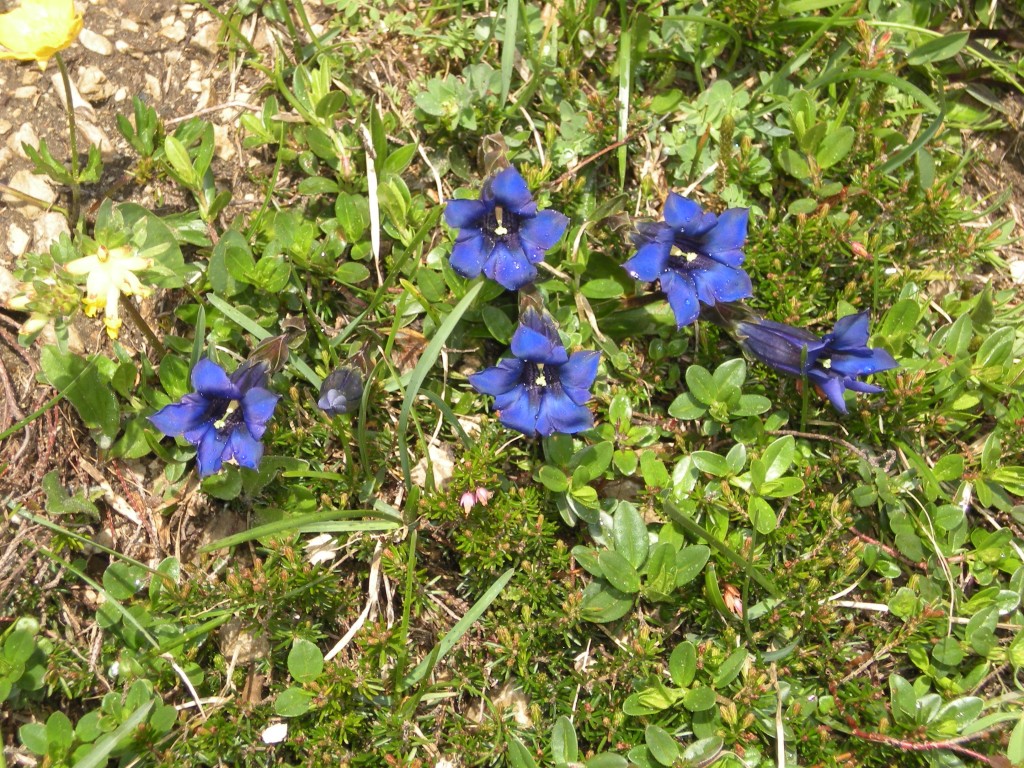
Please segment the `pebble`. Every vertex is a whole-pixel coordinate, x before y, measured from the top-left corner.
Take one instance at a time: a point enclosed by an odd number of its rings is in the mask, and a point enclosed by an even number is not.
[[[39,90],[37,86],[33,85],[22,86],[14,90],[12,94],[13,98],[18,99],[33,100],[38,96]]]
[[[23,143],[35,148],[39,148],[40,140],[32,123],[24,123],[18,129],[7,141],[7,146],[11,148],[17,155],[23,159],[29,159],[23,148]]]
[[[121,18],[121,25],[122,29],[129,32],[138,33],[140,28],[138,23],[132,19],[126,18]]]
[[[29,169],[21,169],[14,174],[8,184],[12,188],[31,196],[41,201],[43,207],[27,202],[7,193],[3,193],[3,201],[19,209],[26,218],[34,219],[46,212],[46,208],[56,200],[56,193],[44,177],[33,174]]]
[[[187,32],[184,22],[179,19],[168,25],[161,28],[160,34],[174,43],[180,43],[185,39]]]
[[[155,102],[160,102],[162,98],[162,92],[160,82],[158,78],[152,74],[146,73],[145,76],[145,91],[151,98]]]
[[[0,119],[0,135],[5,135],[11,130],[12,126],[11,122],[4,119]]]
[[[120,86],[115,92],[113,97],[115,102],[122,102],[126,100],[128,96],[128,89],[124,86]]]
[[[78,76],[78,88],[81,95],[93,104],[104,101],[114,93],[115,88],[101,69],[95,66],[87,65],[80,68]]]
[[[216,54],[218,50],[218,38],[220,33],[221,25],[219,21],[211,20],[198,28],[190,43],[192,45],[212,54]]]
[[[8,229],[6,246],[10,255],[16,258],[20,257],[26,253],[31,242],[31,235],[16,224],[11,224]]]
[[[1020,284],[1024,284],[1024,260],[1016,260],[1009,263],[1009,271],[1011,280],[1015,283]]]
[[[33,230],[32,237],[35,249],[41,252],[49,249],[52,243],[56,241],[62,233],[70,235],[70,230],[66,217],[62,214],[54,211],[50,211],[38,217],[33,223]]]
[[[92,52],[102,56],[108,56],[113,53],[114,47],[110,40],[101,34],[92,31],[86,28],[81,31],[78,38],[83,47]]]

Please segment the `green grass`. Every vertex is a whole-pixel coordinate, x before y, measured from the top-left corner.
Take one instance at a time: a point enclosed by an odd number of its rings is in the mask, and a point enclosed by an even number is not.
[[[31,753],[48,765],[576,766],[1024,766],[1024,721],[1017,675],[1024,662],[1024,311],[1006,264],[1018,251],[1006,197],[979,194],[980,149],[1005,125],[997,100],[1020,97],[1022,62],[1015,48],[946,29],[1015,29],[1021,19],[1005,8],[938,2],[809,2],[492,4],[436,1],[422,7],[341,0],[327,13],[300,4],[216,3],[225,30],[220,61],[261,82],[259,110],[239,118],[256,206],[235,206],[225,169],[212,160],[212,124],[198,117],[171,128],[140,102],[123,126],[138,187],[187,201],[171,214],[117,203],[49,252],[24,257],[18,275],[36,291],[30,310],[54,320],[60,341],[82,291],[62,266],[113,237],[155,250],[160,350],[133,328],[89,359],[31,341],[81,451],[112,487],[109,494],[60,465],[6,501],[5,516],[33,533],[13,541],[32,572],[13,586],[0,627],[0,719],[8,765]],[[873,377],[886,391],[858,397],[842,417],[808,388],[744,357],[731,335],[707,321],[678,331],[662,296],[624,273],[633,222],[659,216],[666,193],[687,191],[707,209],[750,208],[745,266],[755,286],[749,305],[770,319],[828,332],[838,317],[869,310],[873,345],[891,351],[901,367]],[[504,355],[522,307],[545,305],[569,346],[602,352],[590,431],[530,441],[504,427],[466,379]],[[233,466],[199,483],[191,445],[162,438],[143,417],[190,391],[189,368],[209,353],[230,368],[280,333],[271,386],[280,396],[258,472]],[[447,264],[454,236],[441,217],[444,199],[478,196],[481,180],[507,160],[521,171],[542,208],[561,210],[571,222],[533,289],[516,296],[485,280],[464,281]],[[354,414],[329,418],[316,409],[318,383],[345,362],[365,374],[365,392]],[[283,40],[275,53],[255,49],[241,31],[255,14]],[[333,556],[313,561],[309,541],[323,532]],[[757,466],[773,467],[773,487],[752,481]],[[267,727],[287,723],[284,740],[265,743]]]

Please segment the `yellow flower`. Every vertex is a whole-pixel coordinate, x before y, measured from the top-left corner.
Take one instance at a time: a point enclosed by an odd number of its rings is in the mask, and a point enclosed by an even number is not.
[[[83,26],[82,16],[76,11],[73,0],[21,0],[19,7],[0,16],[0,59],[36,60],[42,66],[57,52],[66,48],[75,40]]]
[[[94,317],[103,309],[107,334],[112,339],[117,338],[122,322],[119,316],[118,307],[121,294],[144,297],[152,294],[152,289],[143,285],[134,273],[152,267],[152,260],[138,255],[128,246],[110,249],[100,246],[96,254],[81,257],[68,263],[65,268],[73,275],[86,275],[86,295],[83,300],[84,309],[87,316]]]

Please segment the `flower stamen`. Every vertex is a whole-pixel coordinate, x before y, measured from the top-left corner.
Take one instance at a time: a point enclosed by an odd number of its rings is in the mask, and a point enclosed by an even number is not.
[[[497,224],[494,230],[494,235],[503,236],[508,234],[508,230],[503,224],[503,210],[500,206],[496,206],[494,211]]]

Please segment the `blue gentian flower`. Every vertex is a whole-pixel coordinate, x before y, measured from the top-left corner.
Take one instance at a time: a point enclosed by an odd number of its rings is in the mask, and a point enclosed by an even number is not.
[[[666,294],[679,328],[697,320],[701,303],[712,306],[718,302],[729,302],[751,297],[752,289],[750,278],[741,266],[744,260],[743,246],[747,236],[748,210],[743,208],[729,208],[719,216],[703,211],[700,205],[675,193],[670,193],[664,207],[664,222],[639,224],[632,240],[639,250],[622,266],[635,279],[648,282],[660,280],[661,290]]]
[[[820,338],[807,330],[759,318],[735,322],[733,328],[741,345],[752,357],[781,372],[796,376],[805,375],[841,414],[848,413],[844,397],[845,390],[868,393],[880,393],[884,388],[861,381],[860,377],[898,367],[898,363],[883,349],[867,347],[869,332],[867,311],[841,318],[835,325],[833,331]]]
[[[593,416],[585,405],[591,397],[590,389],[596,377],[600,353],[589,351],[577,351],[570,356],[562,344],[551,318],[527,308],[511,341],[512,357],[504,360],[494,367],[469,376],[470,384],[480,393],[493,396],[501,423],[528,436],[547,436],[553,433],[575,434],[593,426]]]
[[[265,388],[267,368],[265,363],[244,363],[230,376],[216,363],[204,357],[192,370],[191,379],[195,392],[184,396],[179,402],[168,405],[148,417],[157,429],[169,436],[184,436],[187,441],[197,446],[197,459],[200,477],[205,477],[219,471],[224,461],[233,460],[242,466],[256,469],[263,454],[262,439],[279,397]]]
[[[536,264],[542,261],[545,253],[560,240],[568,224],[568,217],[552,210],[539,211],[523,178],[513,166],[484,181],[479,200],[448,200],[444,214],[448,225],[459,230],[449,261],[455,272],[466,278],[474,278],[482,273],[509,290],[516,290],[532,282],[537,276]]]
[[[329,415],[346,414],[357,410],[364,390],[362,378],[358,370],[351,366],[346,365],[333,370],[322,383],[320,390],[320,398],[317,404],[319,408]]]

